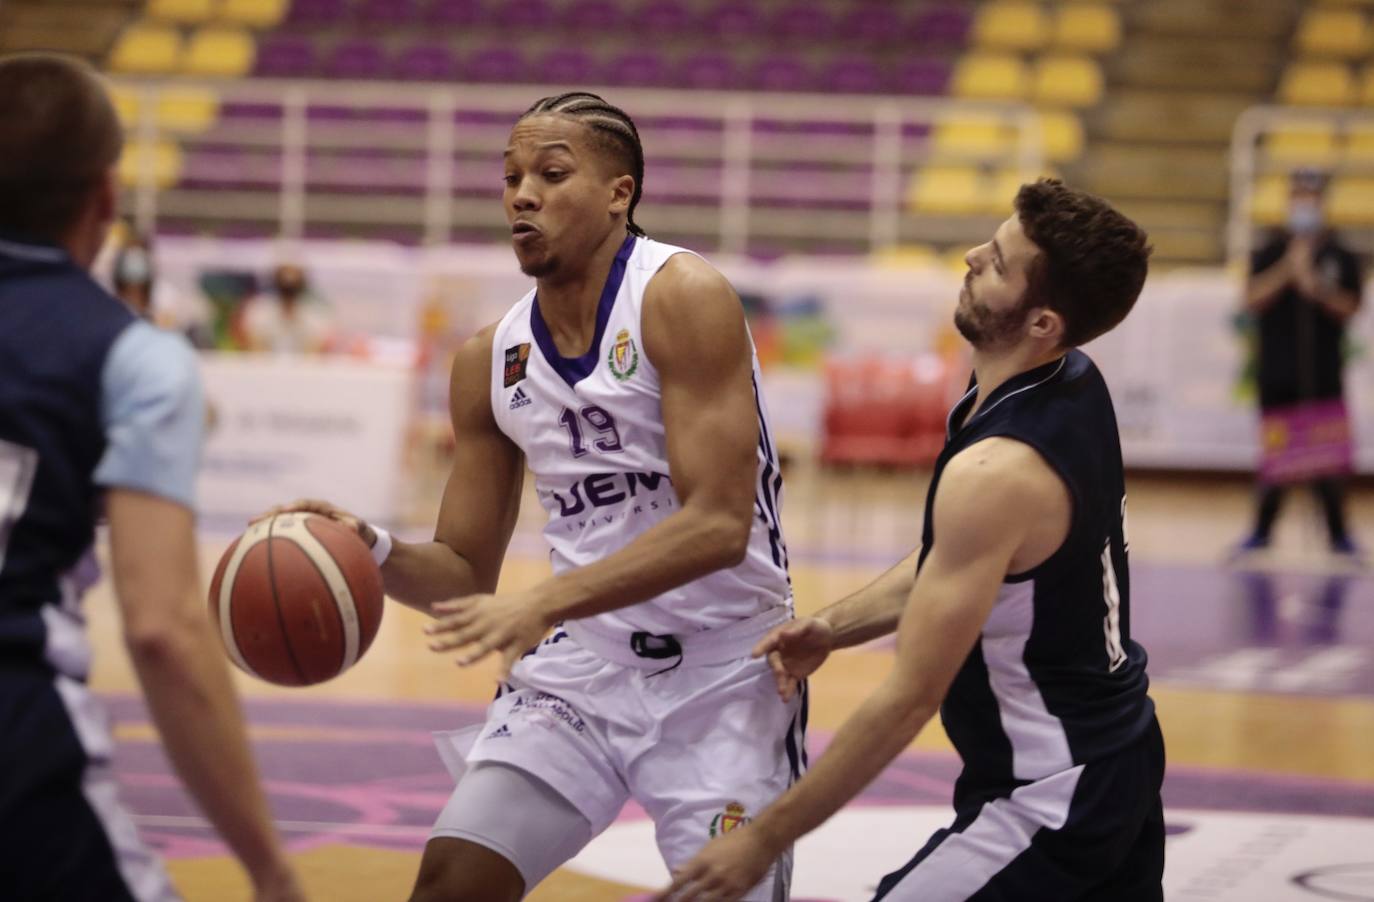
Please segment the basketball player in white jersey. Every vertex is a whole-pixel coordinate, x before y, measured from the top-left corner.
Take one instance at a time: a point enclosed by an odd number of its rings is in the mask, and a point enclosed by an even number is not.
[[[518,900],[611,823],[630,798],[654,818],[659,849],[670,869],[685,862],[711,838],[739,827],[801,775],[805,698],[779,699],[766,662],[749,659],[752,644],[793,615],[778,515],[781,480],[758,384],[757,364],[739,298],[724,278],[695,254],[647,239],[632,219],[643,181],[643,151],[630,117],[593,94],[573,93],[540,100],[516,124],[505,152],[504,202],[519,265],[537,284],[500,322],[481,331],[456,354],[450,394],[456,453],[433,543],[405,544],[319,501],[290,506],[323,512],[355,524],[380,561],[388,595],[437,617],[429,630],[435,651],[460,650],[461,665],[500,654],[502,681],[481,729],[441,741],[441,754],[459,782],[426,847],[413,900]],[[547,513],[554,577],[518,595],[492,596],[516,518],[526,464]],[[787,899],[791,851],[779,854],[747,899]]]

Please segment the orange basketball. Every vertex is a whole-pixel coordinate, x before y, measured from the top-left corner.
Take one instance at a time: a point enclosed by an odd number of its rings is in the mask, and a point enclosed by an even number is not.
[[[332,519],[312,514],[286,513],[256,522],[225,551],[215,571],[209,595],[209,609],[231,660],[243,671],[278,685],[299,686],[323,682],[345,671],[360,659],[378,632],[384,606],[381,574],[365,543],[352,531]]]

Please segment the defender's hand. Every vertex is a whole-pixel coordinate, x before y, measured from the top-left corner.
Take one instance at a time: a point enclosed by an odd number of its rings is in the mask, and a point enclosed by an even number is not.
[[[674,872],[672,885],[656,897],[656,902],[732,902],[741,898],[763,879],[778,854],[767,845],[758,831],[747,825],[713,839],[688,863]]]
[[[431,609],[437,619],[426,626],[425,631],[431,637],[430,650],[441,652],[471,646],[457,660],[458,666],[471,666],[495,651],[502,657],[499,679],[506,680],[513,665],[523,654],[541,641],[551,625],[542,611],[539,597],[526,593],[510,595],[475,595],[433,604]]]
[[[821,666],[833,649],[833,629],[827,621],[815,617],[793,620],[774,629],[755,646],[752,652],[753,657],[766,657],[775,677],[779,693],[784,701],[790,701],[797,691],[799,684]]]

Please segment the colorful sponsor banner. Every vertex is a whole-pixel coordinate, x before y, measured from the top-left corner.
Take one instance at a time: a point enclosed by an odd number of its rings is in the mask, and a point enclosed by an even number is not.
[[[1316,478],[1349,474],[1352,468],[1353,451],[1349,417],[1344,401],[1338,399],[1310,402],[1264,410],[1261,419],[1261,480],[1271,484],[1304,481]]]

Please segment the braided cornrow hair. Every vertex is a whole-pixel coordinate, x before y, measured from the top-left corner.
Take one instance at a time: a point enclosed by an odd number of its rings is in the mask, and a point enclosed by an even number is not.
[[[621,157],[629,166],[635,185],[627,213],[627,229],[632,234],[645,238],[645,231],[634,222],[634,211],[641,197],[645,166],[643,148],[636,126],[628,114],[594,93],[577,91],[544,98],[538,101],[521,116],[521,120],[534,115],[553,114],[571,117],[589,127],[602,146]]]

